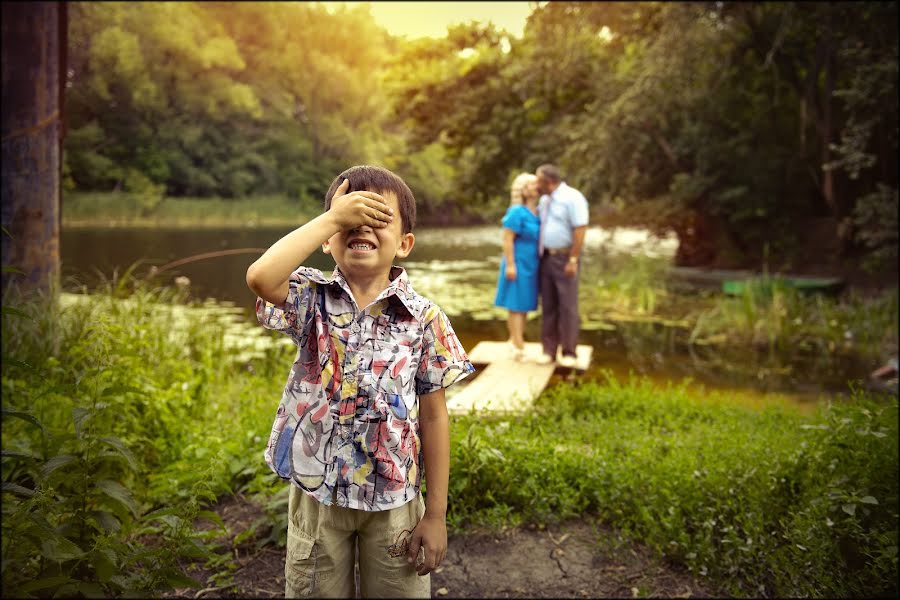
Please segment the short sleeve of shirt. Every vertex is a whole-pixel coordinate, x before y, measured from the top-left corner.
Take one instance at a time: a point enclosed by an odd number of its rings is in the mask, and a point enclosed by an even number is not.
[[[507,211],[502,220],[502,226],[515,232],[520,234],[523,233],[523,229],[524,225],[521,211],[519,210],[520,206],[512,206]]]
[[[420,395],[427,394],[449,386],[464,378],[475,370],[454,331],[445,313],[434,305],[428,312],[433,318],[426,317],[423,339],[422,354],[416,376],[416,393]]]
[[[579,192],[573,190],[574,192],[569,203],[569,214],[572,227],[579,227],[588,225],[589,217],[588,205],[584,196]]]
[[[281,305],[274,305],[258,297],[256,303],[256,314],[258,321],[263,327],[290,335],[298,343],[305,324],[312,316],[319,287],[317,283],[306,276],[302,269],[292,273],[289,279],[289,289],[285,302]]]

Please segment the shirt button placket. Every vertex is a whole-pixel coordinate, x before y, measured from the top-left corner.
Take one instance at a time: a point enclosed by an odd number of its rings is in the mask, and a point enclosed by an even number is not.
[[[350,404],[354,405],[351,412],[355,413],[355,404],[358,393],[358,374],[359,360],[358,356],[360,325],[357,317],[352,321],[345,351],[341,401],[347,405],[346,421],[342,419],[341,436],[345,441],[351,439],[353,423],[350,418]]]

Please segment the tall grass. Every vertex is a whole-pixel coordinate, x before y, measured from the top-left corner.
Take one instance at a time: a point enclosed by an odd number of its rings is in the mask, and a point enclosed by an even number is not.
[[[584,274],[579,300],[585,315],[595,320],[650,321],[673,328],[678,342],[686,346],[711,346],[727,351],[733,348],[763,350],[783,355],[798,354],[828,356],[855,355],[875,366],[897,353],[900,324],[898,317],[898,294],[896,286],[870,296],[852,289],[839,297],[798,291],[772,276],[749,281],[739,296],[731,297],[718,292],[704,291],[685,293],[675,290],[667,280],[668,263],[666,259],[638,256],[608,271],[597,265]],[[659,337],[658,328],[647,328],[648,336]]]
[[[841,353],[854,353],[870,358],[874,363],[896,353],[898,341],[898,295],[896,287],[873,297],[852,291],[837,299],[818,294],[805,294],[776,280],[761,279],[747,284],[739,297],[719,296],[711,307],[696,312],[692,320],[691,342],[710,340],[726,340],[744,345],[767,348],[772,351],[830,354]]]
[[[452,525],[544,522],[595,515],[674,562],[686,565],[697,576],[706,577],[735,596],[829,597],[896,596],[898,503],[898,414],[896,398],[877,399],[858,394],[851,404],[826,405],[812,417],[778,407],[755,411],[730,405],[726,398],[699,397],[682,386],[656,387],[642,381],[618,382],[611,378],[602,384],[561,385],[542,394],[533,413],[517,418],[468,417],[454,422],[451,444],[450,515]]]
[[[4,297],[2,386],[3,390],[3,501],[2,584],[4,597],[145,594],[176,586],[199,585],[183,576],[177,562],[183,558],[227,561],[231,549],[217,547],[193,525],[199,516],[222,523],[207,507],[222,495],[265,476],[260,449],[270,423],[273,398],[278,398],[281,377],[247,370],[246,358],[224,346],[229,316],[186,305],[177,292],[131,282],[126,278],[109,282],[104,291],[75,302],[57,302],[54,295],[24,298]],[[256,351],[258,357],[280,349]]]

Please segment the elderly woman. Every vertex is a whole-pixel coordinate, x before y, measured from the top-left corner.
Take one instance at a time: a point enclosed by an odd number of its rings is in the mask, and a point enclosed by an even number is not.
[[[538,195],[536,175],[521,172],[514,180],[511,187],[511,204],[502,220],[503,230],[503,257],[501,261],[496,295],[494,305],[509,310],[508,323],[510,351],[513,358],[520,361],[524,359],[524,331],[527,312],[537,309],[539,288],[538,269],[539,265],[538,246],[540,220],[537,211]]]

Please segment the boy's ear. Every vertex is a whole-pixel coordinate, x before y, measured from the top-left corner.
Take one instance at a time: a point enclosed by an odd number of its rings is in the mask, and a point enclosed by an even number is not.
[[[330,254],[330,238],[328,239],[322,243],[322,247],[323,253],[328,254]]]
[[[415,241],[415,236],[411,233],[407,233],[402,236],[396,253],[396,257],[405,258],[409,255],[413,248]]]

